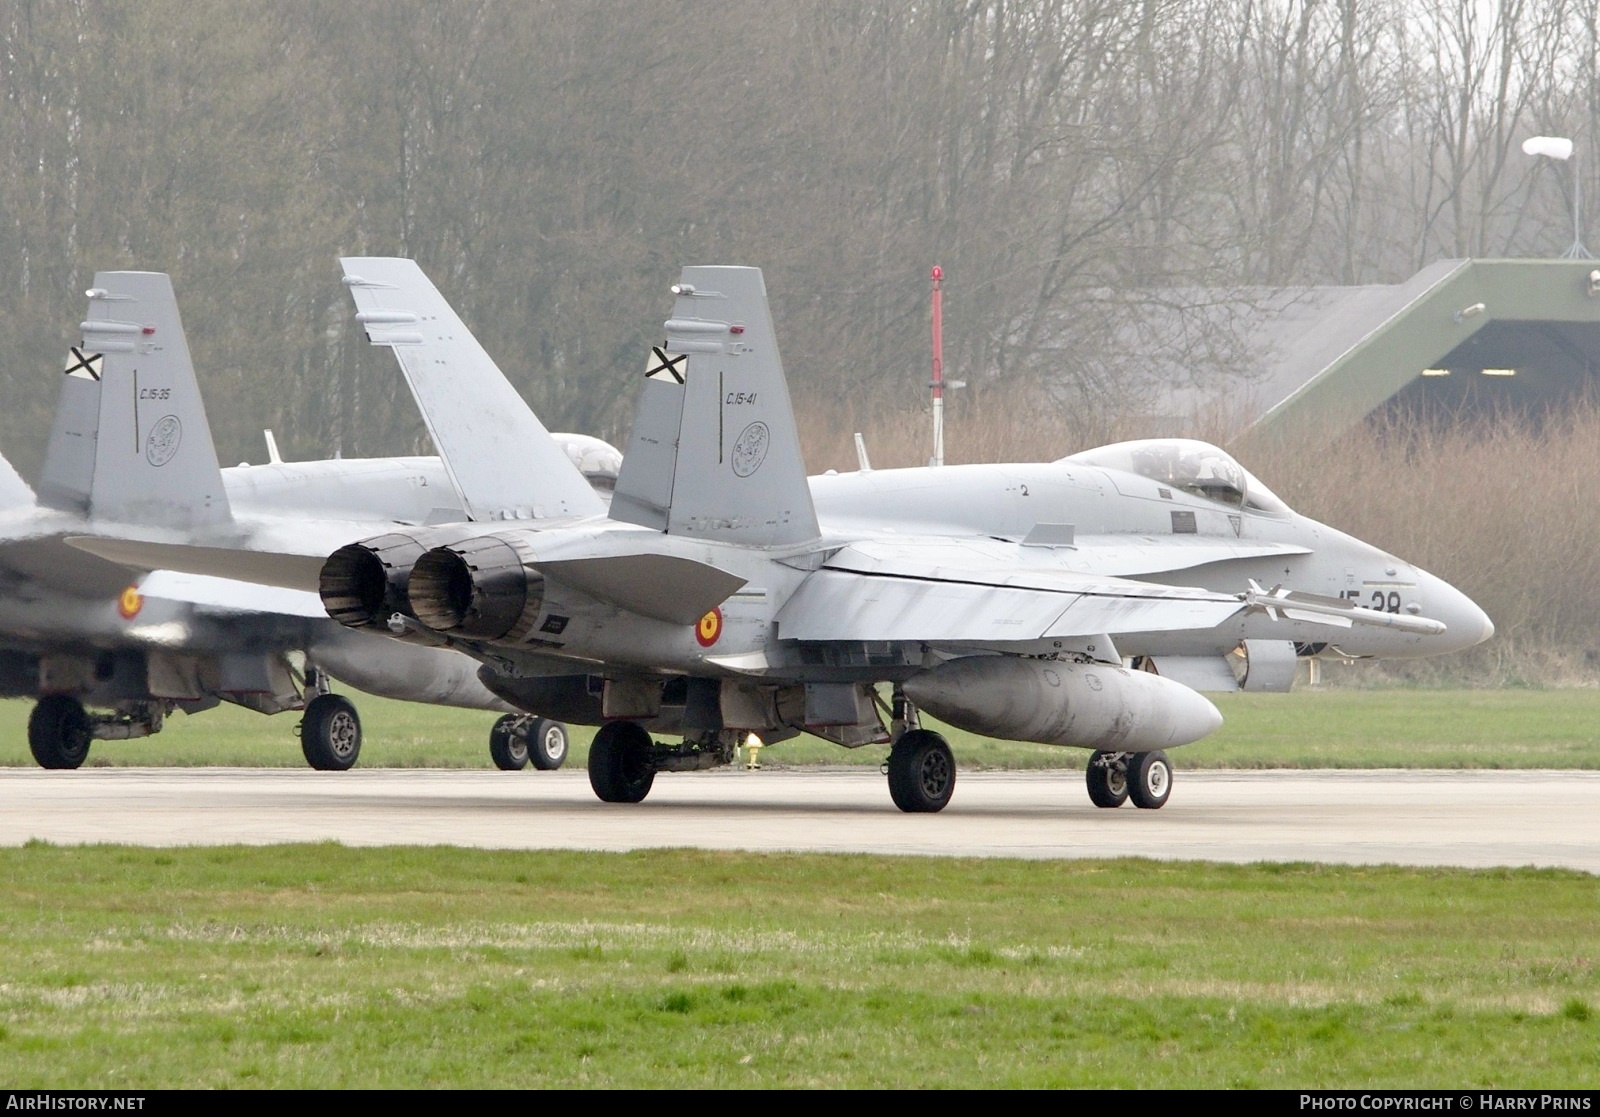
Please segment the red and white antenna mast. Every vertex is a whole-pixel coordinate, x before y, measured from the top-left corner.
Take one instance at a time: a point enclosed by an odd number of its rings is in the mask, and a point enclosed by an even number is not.
[[[932,391],[933,411],[933,454],[929,461],[930,466],[942,466],[944,462],[944,394],[946,389],[957,389],[965,387],[965,382],[958,380],[946,381],[944,377],[942,337],[942,268],[936,264],[931,271],[932,289],[932,375],[929,385]]]

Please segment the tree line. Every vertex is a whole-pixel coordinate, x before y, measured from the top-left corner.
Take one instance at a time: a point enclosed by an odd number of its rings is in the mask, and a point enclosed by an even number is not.
[[[4,344],[0,448],[29,476],[40,458],[59,371],[95,270],[133,268],[171,272],[223,457],[261,460],[259,428],[274,427],[287,452],[303,457],[427,451],[426,435],[387,358],[359,338],[336,268],[340,253],[415,256],[551,427],[623,439],[644,355],[668,308],[666,289],[681,263],[748,263],[765,269],[787,369],[800,411],[849,418],[920,407],[927,396],[929,266],[945,268],[946,370],[972,385],[957,403],[970,412],[1029,398],[1069,450],[1147,407],[1156,388],[1137,323],[1150,305],[1251,301],[1255,292],[1302,284],[1396,282],[1441,256],[1556,255],[1571,239],[1572,188],[1580,175],[1600,198],[1598,0],[939,0],[917,5],[866,0],[611,0],[582,4],[518,0],[300,0],[252,6],[205,0],[0,0],[0,338]],[[1249,372],[1213,338],[1182,338],[1194,378]],[[1521,155],[1519,142],[1538,133],[1573,136],[1578,153],[1567,165]]]

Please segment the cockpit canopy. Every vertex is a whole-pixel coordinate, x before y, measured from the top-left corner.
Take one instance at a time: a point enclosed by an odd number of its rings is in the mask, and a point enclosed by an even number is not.
[[[1286,514],[1288,506],[1221,448],[1200,441],[1183,439],[1153,439],[1117,443],[1088,450],[1060,459],[1066,463],[1078,463],[1135,474],[1226,505],[1268,514]]]

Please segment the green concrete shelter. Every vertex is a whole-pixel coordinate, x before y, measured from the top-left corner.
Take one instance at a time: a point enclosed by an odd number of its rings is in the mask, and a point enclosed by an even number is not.
[[[1457,417],[1512,411],[1540,414],[1598,394],[1600,369],[1600,260],[1483,260],[1438,261],[1402,284],[1306,289],[1264,318],[1259,377],[1253,385],[1255,420],[1231,445],[1247,450],[1268,440],[1314,446],[1372,415],[1396,408]]]

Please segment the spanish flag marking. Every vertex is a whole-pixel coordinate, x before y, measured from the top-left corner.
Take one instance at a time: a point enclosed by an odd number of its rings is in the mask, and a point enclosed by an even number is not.
[[[130,585],[121,592],[118,599],[118,611],[123,619],[130,620],[137,616],[143,606],[143,597],[136,586]]]
[[[695,632],[697,641],[701,647],[710,647],[716,643],[720,636],[723,625],[723,618],[720,608],[714,608],[697,621]]]

